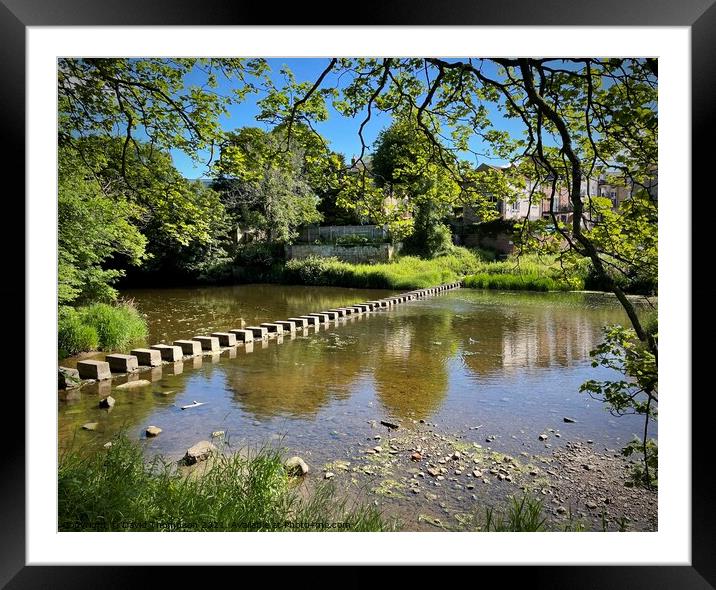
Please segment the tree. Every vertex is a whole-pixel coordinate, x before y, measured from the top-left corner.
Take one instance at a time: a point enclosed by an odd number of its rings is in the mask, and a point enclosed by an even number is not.
[[[60,147],[58,161],[59,182],[58,197],[58,301],[60,305],[86,301],[110,301],[116,298],[116,292],[110,285],[123,274],[118,270],[104,269],[101,264],[120,252],[132,263],[138,263],[143,260],[146,240],[135,224],[141,215],[140,209],[120,194],[109,195],[102,190],[102,186],[96,179],[97,170],[88,168],[74,150]]]
[[[235,223],[241,226],[259,229],[266,235],[269,241],[288,242],[296,237],[298,226],[318,222],[322,218],[317,209],[319,198],[317,191],[323,187],[326,179],[320,172],[322,166],[330,165],[330,154],[324,153],[329,159],[328,164],[321,160],[319,147],[315,144],[298,143],[300,137],[295,134],[286,150],[282,144],[284,133],[280,128],[269,132],[257,128],[246,127],[227,134],[216,168],[218,177],[215,185],[222,193],[224,202]]]
[[[628,58],[528,59],[447,59],[429,58],[332,59],[316,82],[294,98],[273,99],[274,117],[285,123],[296,119],[307,120],[321,111],[318,102],[333,96],[334,107],[349,117],[364,114],[358,132],[363,147],[359,161],[365,153],[364,130],[375,110],[395,114],[415,111],[415,124],[439,162],[461,187],[474,186],[472,167],[460,166],[460,158],[447,155],[472,153],[470,139],[477,135],[491,146],[491,155],[512,162],[515,171],[529,172],[535,198],[550,200],[551,226],[563,240],[563,259],[588,258],[598,279],[615,294],[629,318],[634,337],[658,364],[658,344],[653,332],[646,330],[633,302],[629,300],[620,285],[619,277],[640,275],[655,278],[657,265],[657,64],[655,59]],[[630,197],[617,211],[590,187],[601,178],[614,179],[630,189]],[[526,218],[519,228],[519,245],[535,248],[543,239],[544,222],[532,223]],[[565,191],[573,214],[570,224],[561,223],[557,215],[557,196]],[[319,88],[329,72],[350,80],[340,93]],[[495,117],[518,121],[524,134],[515,138],[497,127]],[[645,413],[644,446],[650,415]],[[654,388],[652,406],[657,402]]]
[[[114,298],[115,292],[110,284],[122,275],[125,267],[148,261],[153,254],[210,248],[217,222],[223,215],[223,207],[216,194],[205,187],[188,182],[175,170],[168,151],[177,147],[198,160],[206,151],[211,155],[221,135],[217,117],[225,113],[228,105],[256,89],[252,80],[262,75],[266,67],[262,60],[218,59],[62,59],[58,62],[58,140],[61,156],[59,169],[61,214],[59,220],[60,266],[59,286],[61,302]],[[233,96],[222,96],[216,92],[219,75],[239,81]],[[206,78],[205,86],[187,85],[189,75],[201,70]],[[85,254],[79,255],[83,244],[87,245]]]

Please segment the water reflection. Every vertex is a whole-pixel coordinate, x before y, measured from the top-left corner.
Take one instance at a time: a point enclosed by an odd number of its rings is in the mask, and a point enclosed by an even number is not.
[[[269,431],[260,428],[318,432],[315,444],[321,444],[326,431],[320,424],[329,422],[344,433],[363,427],[368,417],[391,417],[399,420],[428,419],[439,414],[462,419],[484,418],[486,410],[479,400],[500,399],[499,413],[489,414],[492,420],[509,422],[517,414],[538,422],[547,411],[572,414],[587,403],[575,393],[580,382],[595,376],[589,362],[589,351],[600,341],[601,325],[625,320],[619,306],[607,297],[572,294],[501,294],[465,290],[307,330],[296,335],[249,344],[219,354],[203,356],[86,387],[80,395],[69,391],[59,398],[59,434],[61,447],[76,436],[86,445],[100,446],[121,428],[139,436],[148,423],[159,425],[165,432],[146,443],[156,450],[173,451],[219,429],[265,437]],[[187,334],[227,328],[242,319],[253,324],[377,297],[374,291],[263,286],[134,293],[135,303],[150,316],[153,342],[162,334],[169,340]],[[541,387],[556,391],[549,404],[535,403],[531,396]],[[585,425],[604,429],[605,413],[589,410],[591,418],[583,418]],[[110,394],[118,401],[111,413],[98,409],[98,400]],[[116,389],[125,380],[149,380],[149,386],[130,389]],[[207,405],[183,412],[179,407],[197,400]],[[97,432],[82,431],[82,423],[98,422]]]

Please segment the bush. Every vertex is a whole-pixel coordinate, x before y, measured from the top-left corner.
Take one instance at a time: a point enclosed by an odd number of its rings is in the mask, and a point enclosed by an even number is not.
[[[58,311],[58,352],[59,358],[65,358],[76,354],[83,351],[88,351],[97,349],[99,345],[99,338],[96,329],[92,326],[84,324],[78,311],[71,307],[65,306],[61,306]]]
[[[89,454],[70,449],[60,457],[58,476],[58,527],[60,531],[272,531],[325,530],[375,531],[386,530],[388,526],[374,507],[348,504],[346,500],[336,497],[334,485],[328,483],[319,484],[305,498],[286,475],[279,451],[267,449],[248,456],[219,454],[196,469],[191,475],[183,474],[176,466],[158,457],[146,464],[139,444],[120,435],[107,451]],[[336,523],[344,523],[346,528],[330,529]]]
[[[61,307],[58,314],[58,354],[61,359],[84,351],[101,350],[118,350],[143,340],[148,334],[146,322],[130,301],[125,301],[117,305],[100,303],[81,308]]]
[[[127,347],[146,338],[148,332],[146,323],[132,303],[126,301],[115,306],[107,304],[95,304],[80,310],[81,319],[84,324],[91,326],[95,329],[99,338],[99,347],[103,350],[115,350]]]

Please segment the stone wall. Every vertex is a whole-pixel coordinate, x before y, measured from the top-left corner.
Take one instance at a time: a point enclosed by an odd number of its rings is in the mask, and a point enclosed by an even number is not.
[[[331,244],[322,244],[318,245],[310,244],[295,244],[286,246],[286,259],[303,259],[311,256],[320,257],[335,257],[346,262],[357,263],[384,262],[390,261],[397,252],[395,247],[391,244],[386,244],[368,245],[360,245],[350,246]]]

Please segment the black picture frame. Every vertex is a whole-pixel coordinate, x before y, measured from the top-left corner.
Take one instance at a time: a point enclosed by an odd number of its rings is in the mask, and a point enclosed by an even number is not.
[[[28,26],[175,25],[314,25],[321,14],[333,25],[412,25],[653,26],[682,26],[692,28],[692,194],[705,198],[713,192],[706,179],[713,164],[713,142],[716,135],[716,0],[605,0],[598,3],[587,0],[504,0],[488,3],[477,0],[365,2],[341,5],[301,4],[302,12],[272,11],[259,3],[174,0],[103,0],[0,0],[0,67],[2,71],[0,98],[5,145],[12,148],[5,155],[6,176],[21,183],[15,195],[24,194],[24,178],[18,171],[25,170],[25,113],[25,33]],[[479,583],[486,583],[491,572],[509,581],[510,586],[561,588],[713,588],[716,583],[716,556],[709,458],[712,408],[710,390],[693,379],[692,390],[703,395],[692,395],[692,465],[701,467],[692,469],[692,566],[569,566],[511,567],[509,571],[480,572]],[[150,578],[161,575],[164,585],[177,575],[183,583],[223,583],[206,578],[206,572],[194,568],[25,566],[25,436],[21,434],[4,443],[0,512],[0,584],[8,588],[45,588],[86,587],[125,588],[135,583],[150,584]],[[0,296],[24,315],[30,313],[16,285],[24,284],[25,259],[14,252],[4,260],[4,272],[14,280],[1,282]],[[386,571],[378,573],[355,567],[356,573],[334,572],[328,577],[340,576],[340,584],[386,583]],[[19,227],[28,222],[22,200],[6,192],[3,202],[6,217]],[[24,400],[15,394],[2,402],[16,423],[25,415]],[[706,356],[710,349],[692,339],[692,368],[708,366]],[[692,270],[705,267],[709,250],[693,242],[683,247],[692,247]],[[698,299],[710,296],[708,286],[692,287],[692,310],[696,310]],[[404,569],[399,573],[404,584],[409,576]],[[688,195],[683,195],[684,202],[697,202]],[[711,327],[707,317],[700,331]],[[687,400],[692,391],[678,392]],[[691,240],[709,232],[702,229]]]

